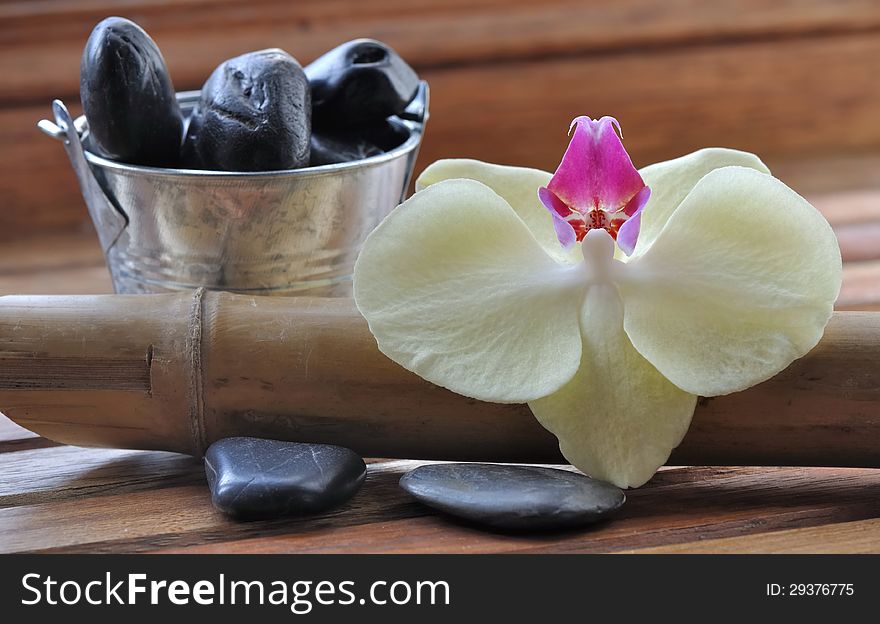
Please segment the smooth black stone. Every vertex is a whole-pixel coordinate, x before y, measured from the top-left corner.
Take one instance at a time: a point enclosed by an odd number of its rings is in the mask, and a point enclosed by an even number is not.
[[[624,492],[613,485],[572,472],[542,467],[483,464],[437,464],[422,466],[407,473],[400,480],[401,487],[421,502],[436,509],[473,522],[504,530],[553,530],[579,528],[604,518],[622,506],[625,500]]]
[[[340,45],[321,56],[304,69],[312,88],[313,119],[316,127],[337,128],[341,127],[373,124],[392,115],[400,115],[414,96],[419,86],[419,78],[415,71],[390,47],[379,41],[368,39],[356,39]]]
[[[318,513],[346,502],[358,491],[366,476],[366,467],[362,458],[347,448],[328,445],[299,443],[244,437],[220,439],[209,447],[205,456],[205,467],[213,504],[220,510],[239,519],[257,519]]]
[[[371,126],[334,132],[314,130],[311,137],[311,166],[316,166],[355,161],[382,154],[399,146],[408,138],[408,133],[399,127],[386,121],[381,121]]]
[[[311,124],[311,100],[309,84],[299,63],[282,49],[268,49],[242,55],[226,61],[216,68],[202,88],[199,102],[191,115],[184,147],[184,164],[190,168],[232,171],[268,171],[300,168],[309,165]]]
[[[183,129],[183,118],[165,62],[156,44],[138,25],[124,18],[110,17],[100,22],[93,30],[84,49],[81,63],[80,92],[83,109],[89,125],[88,149],[110,159],[133,164],[172,167],[177,165]]]

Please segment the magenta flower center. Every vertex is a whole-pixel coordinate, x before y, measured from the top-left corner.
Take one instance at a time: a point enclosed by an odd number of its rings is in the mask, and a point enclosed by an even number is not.
[[[613,212],[609,212],[600,208],[594,208],[585,214],[570,208],[571,212],[565,219],[574,229],[577,241],[581,242],[589,230],[596,229],[604,229],[611,235],[614,240],[617,240],[619,229],[627,219],[629,215],[622,213],[622,208]]]
[[[625,253],[632,254],[638,236],[641,211],[650,196],[650,190],[644,183],[622,144],[617,121],[609,116],[594,121],[588,117],[578,117],[571,123],[574,130],[571,141],[561,162],[549,184],[538,191],[539,198],[551,214],[559,241],[566,248],[582,240],[591,229],[605,229]]]

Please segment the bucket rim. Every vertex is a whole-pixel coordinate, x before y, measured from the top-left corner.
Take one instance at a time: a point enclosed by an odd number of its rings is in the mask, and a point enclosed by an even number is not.
[[[329,175],[369,168],[404,157],[418,148],[422,140],[424,124],[393,117],[388,121],[408,132],[409,136],[403,143],[389,151],[363,159],[346,162],[293,169],[262,171],[230,171],[156,167],[130,164],[105,158],[90,151],[83,145],[83,153],[90,164],[124,174],[141,174],[161,177],[210,178],[244,178],[249,179],[272,178],[302,178]],[[200,91],[183,91],[176,94],[178,102],[182,104],[193,103],[199,99]],[[85,125],[85,118],[82,114],[74,121],[78,128]]]

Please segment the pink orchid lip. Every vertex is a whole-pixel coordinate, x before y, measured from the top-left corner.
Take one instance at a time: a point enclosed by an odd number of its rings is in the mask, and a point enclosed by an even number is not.
[[[540,200],[551,214],[559,241],[566,249],[582,239],[590,229],[604,229],[610,233],[624,252],[631,254],[638,236],[641,211],[650,196],[650,191],[634,166],[621,141],[619,124],[615,118],[607,116],[594,120],[586,116],[574,118],[570,127],[574,131],[568,147],[551,181],[538,192]]]

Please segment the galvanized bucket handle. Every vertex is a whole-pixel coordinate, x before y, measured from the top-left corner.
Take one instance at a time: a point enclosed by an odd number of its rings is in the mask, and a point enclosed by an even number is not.
[[[408,106],[400,116],[400,118],[409,129],[412,134],[417,134],[420,138],[423,134],[425,125],[429,117],[429,95],[430,93],[427,81],[421,81],[415,96]],[[414,173],[415,166],[415,162],[418,156],[418,148],[410,153],[407,159],[407,167],[408,175],[405,181],[403,190],[400,197],[401,202],[405,200],[410,181]]]
[[[54,100],[52,105],[55,122],[44,119],[37,123],[38,128],[52,138],[62,141],[77,178],[91,217],[95,225],[102,249],[106,255],[124,230],[128,222],[127,218],[110,200],[95,177],[87,161],[82,143],[81,136],[85,131],[85,124],[75,124],[62,100]]]
[[[401,119],[413,122],[419,126],[419,130],[428,121],[429,115],[428,111],[429,107],[429,90],[427,81],[421,81],[417,91],[412,100],[400,116]]]

